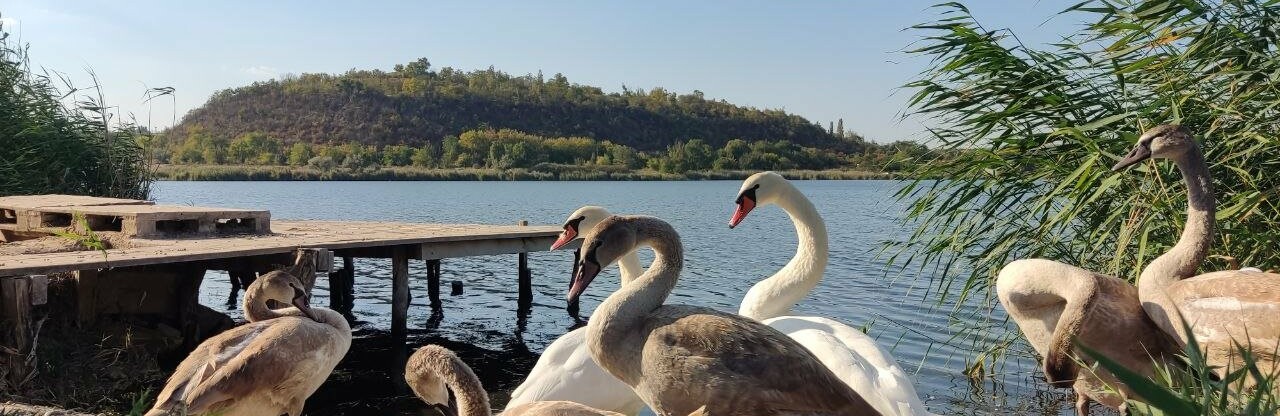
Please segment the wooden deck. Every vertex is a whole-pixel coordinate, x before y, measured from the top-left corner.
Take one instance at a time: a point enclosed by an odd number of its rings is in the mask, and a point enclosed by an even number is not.
[[[386,222],[294,221],[274,221],[271,235],[228,237],[173,239],[132,239],[133,248],[10,256],[0,257],[0,276],[14,276],[213,260],[284,254],[288,254],[299,248],[322,248],[357,257],[391,258],[393,246],[409,246],[408,258],[424,260],[494,254],[510,254],[546,250],[561,231],[559,227],[509,225],[400,223]]]
[[[208,270],[226,271],[233,286],[228,301],[233,306],[238,292],[261,274],[285,265],[306,263],[303,280],[310,291],[319,270],[327,272],[331,308],[349,314],[353,305],[356,259],[363,258],[391,259],[391,334],[402,337],[406,334],[409,303],[409,261],[425,261],[429,296],[433,313],[440,310],[441,259],[482,255],[518,254],[512,263],[517,287],[518,332],[532,305],[531,275],[526,253],[548,249],[562,228],[550,226],[507,225],[324,221],[272,221],[268,211],[159,205],[145,201],[61,195],[31,196],[0,197],[0,244],[33,244],[15,252],[38,252],[48,247],[39,244],[67,242],[49,234],[63,229],[109,231],[132,237],[113,249],[0,256],[0,322],[0,348],[21,352],[7,357],[23,357],[34,347],[29,335],[35,308],[72,307],[81,324],[90,324],[103,315],[158,318],[181,331],[187,351],[214,330],[200,320],[212,310],[199,305],[199,290]],[[75,283],[74,301],[46,307],[46,275],[69,272]],[[10,378],[35,371],[27,360],[0,358],[0,366],[8,367]],[[341,258],[341,267],[334,267],[334,256]],[[84,221],[72,219],[83,214]]]
[[[184,206],[178,205],[158,205],[148,201],[71,195],[29,195],[0,197],[0,233],[46,233],[70,227],[79,231],[116,231],[126,235],[152,238],[210,236],[222,236],[242,234],[270,234],[270,213],[265,210]],[[9,236],[0,235],[0,241],[10,240]],[[73,220],[78,215],[83,216],[84,222]]]

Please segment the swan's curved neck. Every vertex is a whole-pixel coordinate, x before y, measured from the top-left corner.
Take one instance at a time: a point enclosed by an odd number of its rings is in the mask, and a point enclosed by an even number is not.
[[[621,284],[624,286],[638,278],[644,271],[636,251],[630,251],[619,259],[618,263],[620,274]]]
[[[613,375],[631,386],[637,386],[640,380],[640,363],[644,322],[650,313],[662,305],[675,286],[683,264],[683,249],[679,237],[669,225],[655,219],[639,218],[633,220],[639,235],[638,245],[649,245],[656,253],[651,267],[630,284],[624,285],[598,306],[587,326],[587,342],[592,355],[600,365]]]
[[[446,361],[433,363],[433,368],[428,368],[423,370],[435,372],[450,390],[454,392],[459,416],[491,416],[491,410],[487,394],[478,378],[470,368],[459,358],[451,354]]]
[[[1186,184],[1188,201],[1186,224],[1177,243],[1167,252],[1155,259],[1143,269],[1138,282],[1140,293],[1152,294],[1161,292],[1171,284],[1194,275],[1207,254],[1213,239],[1216,207],[1209,173],[1203,155],[1197,147],[1182,157],[1174,160]]]
[[[1179,159],[1174,159],[1186,184],[1188,197],[1187,220],[1179,240],[1169,251],[1155,259],[1142,270],[1137,286],[1142,306],[1149,316],[1164,332],[1173,336],[1184,343],[1189,335],[1184,332],[1185,326],[1177,311],[1177,306],[1165,291],[1169,286],[1181,280],[1195,275],[1199,266],[1206,256],[1213,238],[1215,203],[1209,174],[1202,153],[1196,148]]]
[[[258,290],[254,290],[252,289],[246,292],[243,304],[246,319],[250,322],[255,322],[284,317],[299,317],[311,320],[301,310],[293,306],[281,309],[272,309],[266,304],[266,300]],[[339,313],[328,309],[315,307],[310,310],[316,317],[318,322],[331,326],[345,333],[350,333],[350,327],[345,317]]]
[[[757,320],[762,320],[790,314],[794,305],[807,296],[822,279],[828,260],[828,235],[824,220],[810,201],[794,187],[789,187],[778,198],[776,204],[786,212],[792,221],[799,239],[796,253],[786,265],[772,276],[757,283],[748,291],[740,306],[739,314]]]
[[[298,308],[290,306],[290,307],[278,310],[271,309],[266,303],[267,299],[262,294],[260,290],[257,290],[258,286],[252,286],[246,292],[244,297],[243,304],[246,319],[250,322],[255,322],[289,316],[305,316]]]

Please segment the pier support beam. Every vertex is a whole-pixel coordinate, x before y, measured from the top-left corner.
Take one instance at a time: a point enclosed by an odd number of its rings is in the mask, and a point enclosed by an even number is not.
[[[343,313],[350,313],[354,304],[354,258],[349,255],[342,256],[343,264],[342,268],[329,271],[328,277],[330,284],[330,308]]]
[[[73,272],[76,283],[77,303],[77,318],[78,323],[82,328],[91,325],[96,321],[97,311],[97,296],[99,273],[97,270],[82,270]]]
[[[427,268],[428,288],[428,292],[431,308],[433,312],[442,311],[442,304],[440,298],[440,293],[441,261],[437,259],[426,261]]]
[[[201,267],[191,266],[180,269],[177,273],[175,300],[176,300],[177,320],[180,326],[183,339],[183,345],[184,351],[192,351],[202,341],[201,336],[202,331],[197,318],[200,306],[199,301],[199,290],[206,270]]]
[[[47,303],[47,279],[44,275],[0,278],[0,296],[3,302],[3,320],[4,328],[0,333],[3,341],[0,346],[12,350],[3,356],[3,362],[6,372],[4,381],[11,390],[15,390],[25,382],[35,369],[32,351],[35,336],[32,327],[32,306]]]
[[[231,284],[231,288],[229,292],[227,303],[228,306],[236,306],[239,291],[246,290],[256,279],[256,272],[249,269],[240,269],[238,270],[232,270],[228,271],[229,280]]]
[[[394,337],[404,337],[407,332],[407,321],[408,309],[410,301],[408,267],[409,251],[406,247],[397,246],[392,249],[392,278],[393,282],[392,307],[392,321],[391,332]]]
[[[522,310],[528,309],[532,302],[532,293],[531,272],[528,266],[528,253],[519,253],[518,258],[519,288],[518,303]]]
[[[522,317],[530,310],[532,302],[532,292],[531,273],[528,267],[528,252],[520,252],[518,255],[518,283],[519,287],[518,302],[518,312]],[[522,219],[519,223],[520,226],[528,226],[528,221]]]

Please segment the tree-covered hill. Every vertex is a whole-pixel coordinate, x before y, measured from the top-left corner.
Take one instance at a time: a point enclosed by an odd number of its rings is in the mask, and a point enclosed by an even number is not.
[[[785,140],[799,145],[854,153],[862,151],[862,141],[854,135],[831,131],[804,118],[777,110],[761,110],[704,98],[701,92],[679,95],[660,88],[607,93],[597,87],[574,84],[558,73],[546,80],[542,74],[515,76],[493,69],[465,72],[446,67],[436,70],[423,58],[391,70],[352,70],[340,75],[307,74],[216,92],[205,105],[190,112],[174,130],[201,129],[210,134],[229,138],[252,132],[264,133],[288,143],[357,143],[380,146],[398,144],[417,145],[442,142],[445,137],[480,128],[512,129],[548,137],[584,137],[607,140],[643,151],[660,151],[677,142],[698,139],[718,148],[733,139],[756,140]]]

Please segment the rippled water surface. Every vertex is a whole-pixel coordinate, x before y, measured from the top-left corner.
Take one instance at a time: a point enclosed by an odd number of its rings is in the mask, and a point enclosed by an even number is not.
[[[749,286],[782,267],[795,252],[796,236],[787,216],[777,207],[758,208],[738,229],[726,227],[740,183],[734,181],[697,182],[161,182],[154,184],[154,197],[162,203],[269,209],[275,219],[390,220],[394,221],[513,224],[522,219],[534,224],[558,225],[577,207],[588,204],[602,205],[617,213],[654,215],[671,222],[680,233],[686,249],[686,269],[669,303],[684,303],[734,311]],[[955,332],[973,315],[986,316],[980,305],[941,302],[930,276],[890,266],[876,256],[882,241],[903,239],[910,233],[896,222],[905,207],[891,197],[899,183],[890,181],[796,181],[796,185],[812,200],[826,221],[830,236],[830,261],[824,281],[795,309],[797,314],[826,316],[869,331],[915,378],[917,389],[934,412],[945,414],[1062,414],[1068,407],[1064,390],[1049,390],[1019,345],[1001,368],[975,384],[963,373],[973,355],[974,334],[959,338]],[[535,296],[532,313],[522,331],[516,323],[516,255],[488,256],[444,260],[444,315],[432,320],[426,297],[425,264],[413,261],[408,346],[386,335],[390,324],[390,266],[387,260],[357,259],[355,322],[356,341],[336,372],[307,405],[308,415],[427,414],[402,381],[403,362],[414,347],[435,342],[452,348],[475,369],[497,403],[503,403],[543,349],[573,323],[563,309],[572,256],[569,252],[531,252]],[[229,287],[225,273],[211,272],[202,284],[202,304],[240,316],[225,304]],[[601,276],[584,297],[583,311],[590,311],[617,286],[616,270]],[[1006,329],[998,306],[994,316],[996,329],[977,336],[985,340],[1000,339]],[[327,280],[320,278],[313,303],[328,305]],[[447,296],[449,280],[464,282],[464,294]]]

